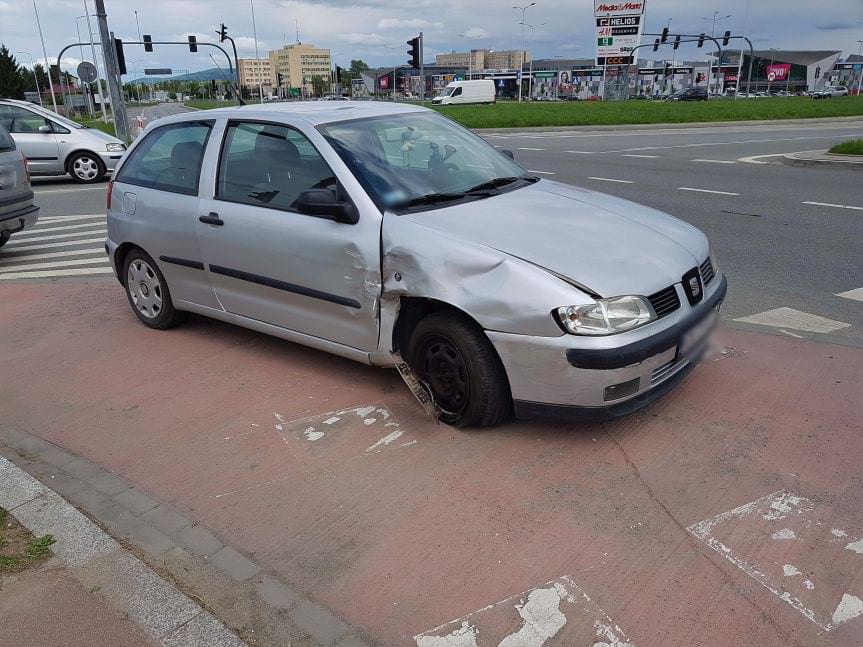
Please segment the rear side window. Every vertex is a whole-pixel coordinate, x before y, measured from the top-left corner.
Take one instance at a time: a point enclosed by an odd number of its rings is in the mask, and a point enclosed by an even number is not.
[[[195,121],[169,125],[154,130],[148,134],[143,142],[133,150],[116,177],[116,181],[172,192],[193,195],[197,195],[203,155],[212,127],[212,122]]]
[[[0,105],[0,125],[10,133],[23,134],[33,134],[39,132],[39,127],[46,125],[47,121],[45,118],[33,112],[17,106],[5,105]]]

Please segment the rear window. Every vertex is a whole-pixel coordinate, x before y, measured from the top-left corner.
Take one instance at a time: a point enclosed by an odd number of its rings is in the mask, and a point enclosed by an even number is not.
[[[195,121],[173,124],[158,128],[147,134],[145,140],[131,151],[130,155],[119,171],[116,181],[172,192],[193,195],[197,194],[204,151],[214,122],[206,121]]]
[[[6,152],[15,150],[15,142],[4,128],[0,125],[0,152]]]

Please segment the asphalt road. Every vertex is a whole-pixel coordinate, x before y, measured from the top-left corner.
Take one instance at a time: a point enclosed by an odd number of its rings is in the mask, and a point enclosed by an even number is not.
[[[727,325],[863,347],[863,290],[851,294],[854,298],[836,296],[863,287],[863,270],[859,242],[863,237],[863,175],[859,171],[789,167],[778,161],[781,153],[829,147],[834,142],[863,135],[863,120],[826,123],[658,128],[631,130],[564,131],[484,134],[496,147],[512,149],[520,163],[547,179],[575,184],[626,198],[672,214],[693,224],[708,233],[720,265],[729,278],[732,287],[723,313]],[[111,275],[101,246],[104,235],[104,186],[82,187],[62,179],[37,179],[33,184],[43,211],[38,228],[15,237],[0,255],[0,280],[78,278]],[[148,121],[186,109],[172,103],[142,109]],[[737,321],[755,316],[757,322]]]

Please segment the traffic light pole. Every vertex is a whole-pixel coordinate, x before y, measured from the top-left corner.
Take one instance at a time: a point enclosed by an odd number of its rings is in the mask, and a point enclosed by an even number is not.
[[[122,94],[121,80],[114,45],[114,39],[110,36],[108,28],[104,0],[95,0],[95,14],[98,25],[107,81],[111,100],[111,106],[114,117],[116,136],[126,142],[130,141],[125,103]]]
[[[425,90],[426,88],[424,70],[424,43],[423,32],[420,32],[419,35],[420,65],[421,88],[420,95],[421,101],[425,101]]]

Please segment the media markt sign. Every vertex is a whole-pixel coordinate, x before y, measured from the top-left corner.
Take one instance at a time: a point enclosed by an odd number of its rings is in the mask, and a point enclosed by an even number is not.
[[[632,50],[639,45],[643,29],[646,0],[634,1],[594,0],[597,37],[596,64],[601,66],[606,65],[627,65],[633,62]]]

